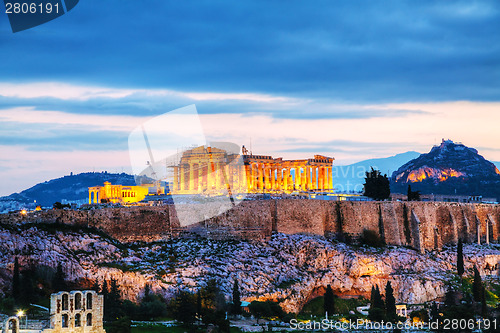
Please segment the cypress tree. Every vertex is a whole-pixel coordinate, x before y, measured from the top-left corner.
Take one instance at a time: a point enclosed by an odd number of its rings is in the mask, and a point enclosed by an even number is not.
[[[395,298],[393,293],[393,289],[389,280],[386,285],[385,291],[385,295],[386,301],[385,300],[387,318],[391,321],[396,319],[397,318],[396,309],[396,303]]]
[[[101,292],[106,300],[107,297],[109,292],[108,289],[107,282],[108,281],[104,280],[102,286],[102,290]]]
[[[329,314],[332,315],[335,311],[334,296],[333,291],[330,285],[327,285],[327,287],[324,296],[324,312]]]
[[[375,286],[372,285],[372,286],[370,297],[370,301],[372,307],[375,303],[375,292],[376,294]]]
[[[20,297],[20,279],[19,264],[18,257],[15,257],[14,268],[13,276],[12,289],[12,296],[16,303],[19,301]]]
[[[380,290],[377,285],[375,288],[375,301],[376,307],[380,309],[385,310],[385,304],[383,298],[382,300],[382,295],[380,294]]]
[[[197,318],[201,318],[202,314],[202,304],[201,289],[199,289],[197,293],[196,308],[196,315],[199,317]]]
[[[60,264],[59,262],[57,267],[56,272],[52,281],[52,289],[54,289],[54,291],[67,291],[67,287],[65,279],[65,275],[61,263]]]
[[[484,286],[482,286],[481,297],[481,314],[483,318],[487,318],[488,314],[488,310],[486,302],[486,290]]]
[[[232,298],[232,310],[233,314],[241,314],[241,303],[239,287],[237,279],[235,279],[233,287]]]
[[[96,279],[91,289],[92,290],[96,291],[98,293],[100,292],[100,288],[98,280]]]
[[[431,306],[430,315],[432,320],[434,320],[438,318],[439,316],[439,311],[436,302],[433,302]]]
[[[457,250],[457,272],[459,276],[462,276],[464,273],[464,266],[463,247],[463,243],[461,239],[458,241]]]
[[[115,320],[121,317],[123,314],[122,307],[121,309],[122,303],[119,288],[115,279],[111,279],[109,292],[107,292],[107,283],[106,286],[106,294],[104,291],[105,286],[103,283],[103,292],[105,301],[104,314],[105,320]]]
[[[386,313],[385,308],[385,304],[380,293],[380,291],[378,285],[374,288],[372,286],[371,305],[369,310],[369,314],[368,318],[373,321],[379,321],[384,320],[386,315],[384,314]]]
[[[482,297],[483,289],[482,280],[479,272],[476,266],[474,266],[474,270],[473,289],[473,295],[474,301],[479,302],[481,301]]]

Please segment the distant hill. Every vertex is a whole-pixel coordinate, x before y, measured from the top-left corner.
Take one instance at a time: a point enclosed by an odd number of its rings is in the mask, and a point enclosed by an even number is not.
[[[391,191],[395,193],[406,193],[408,185],[424,194],[444,194],[477,195],[500,198],[500,171],[496,166],[479,155],[476,149],[467,147],[460,143],[455,143],[450,140],[444,140],[439,146],[434,146],[429,153],[421,155],[405,164],[393,173],[391,179]]]
[[[365,177],[365,172],[370,170],[371,167],[379,170],[384,174],[390,176],[393,171],[398,169],[402,165],[413,159],[419,157],[420,153],[413,151],[403,153],[385,158],[369,159],[352,164],[343,166],[334,166],[332,170],[334,187],[338,191],[346,192],[353,191],[362,191]]]
[[[134,176],[124,173],[109,173],[105,172],[99,173],[89,172],[74,175],[70,175],[40,183],[30,188],[19,193],[15,193],[8,196],[0,197],[0,212],[5,211],[18,209],[27,205],[33,206],[34,201],[43,207],[52,207],[54,202],[76,202],[83,203],[88,200],[88,187],[102,185],[106,180],[114,184],[129,185],[136,185]]]

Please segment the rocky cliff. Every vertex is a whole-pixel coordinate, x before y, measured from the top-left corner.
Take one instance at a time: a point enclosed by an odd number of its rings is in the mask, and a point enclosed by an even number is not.
[[[133,300],[137,299],[143,290],[146,283],[150,283],[154,290],[170,297],[179,289],[195,290],[211,278],[217,278],[224,292],[229,297],[234,279],[239,279],[243,300],[266,299],[277,300],[286,311],[298,312],[309,299],[323,292],[323,288],[330,284],[338,295],[368,295],[373,284],[385,285],[388,280],[392,281],[398,302],[419,303],[442,297],[445,291],[444,284],[452,276],[456,261],[454,248],[422,253],[403,247],[392,247],[381,249],[352,247],[342,243],[332,242],[321,236],[275,234],[267,240],[261,242],[178,238],[165,242],[125,245],[103,235],[96,234],[84,229],[39,224],[18,226],[0,225],[0,285],[5,291],[9,288],[15,255],[19,257],[21,265],[25,267],[32,264],[55,267],[61,261],[70,280],[90,282],[117,279],[124,297]],[[496,275],[500,254],[500,247],[494,246],[465,245],[466,268],[470,271],[475,264],[483,275]]]
[[[189,228],[180,228],[176,213],[176,207],[169,205],[157,207],[105,208],[94,208],[86,210],[53,210],[29,213],[26,217],[18,213],[0,215],[0,223],[16,225],[26,223],[62,223],[71,225],[96,227],[123,242],[144,241],[148,242],[172,239],[183,233],[194,232],[213,239],[268,239],[274,231],[289,234],[305,233],[323,236],[334,239],[347,235],[353,238],[359,237],[366,228],[379,234],[387,244],[409,246],[420,251],[427,249],[439,249],[448,244],[455,244],[461,238],[471,242],[497,242],[499,237],[500,205],[444,203],[432,202],[336,202],[330,201],[289,199],[291,200],[269,200],[245,201],[226,212]],[[184,211],[196,214],[200,211],[194,204],[185,204]],[[213,210],[217,210],[218,206],[214,204]]]

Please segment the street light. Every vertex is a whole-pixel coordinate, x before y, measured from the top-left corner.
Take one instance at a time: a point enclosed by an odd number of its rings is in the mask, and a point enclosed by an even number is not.
[[[25,328],[27,328],[27,313],[23,310],[18,310],[17,314],[17,318],[18,316],[21,320],[23,316],[26,316],[25,323]]]

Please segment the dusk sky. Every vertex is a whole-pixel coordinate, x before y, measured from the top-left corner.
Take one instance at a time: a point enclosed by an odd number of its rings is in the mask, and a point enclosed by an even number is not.
[[[213,1],[165,1],[82,0],[72,11],[49,23],[13,34],[2,4],[0,15],[0,172],[2,179],[0,196],[20,191],[40,182],[72,173],[91,171],[131,172],[127,143],[129,133],[143,122],[169,111],[192,104],[196,105],[203,125],[214,139],[225,140],[252,147],[253,153],[294,158],[307,158],[315,154],[334,156],[338,165],[378,157],[385,157],[412,150],[426,152],[443,138],[461,142],[476,149],[488,160],[500,162],[500,1]]]

